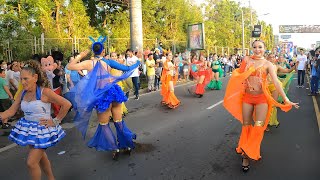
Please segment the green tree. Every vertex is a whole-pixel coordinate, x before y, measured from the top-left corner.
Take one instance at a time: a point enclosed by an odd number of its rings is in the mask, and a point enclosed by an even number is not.
[[[90,35],[95,35],[97,34],[93,28],[89,26],[89,19],[85,11],[85,7],[81,0],[75,0],[71,1],[59,0],[50,1],[44,0],[17,0],[7,1],[1,0],[3,4],[0,6],[2,12],[0,18],[0,26],[7,30],[0,32],[1,39],[9,39],[12,43],[13,48],[18,50],[13,52],[14,57],[19,58],[26,59],[31,56],[32,51],[30,49],[34,46],[33,41],[34,37],[40,38],[41,33],[44,33],[46,39],[45,42],[45,50],[46,52],[53,48],[59,48],[65,51],[71,51],[72,45],[71,40],[65,40],[65,38],[73,38],[74,36],[83,37]],[[16,43],[14,42],[28,41],[28,43]],[[57,38],[55,39],[49,39],[51,38]]]

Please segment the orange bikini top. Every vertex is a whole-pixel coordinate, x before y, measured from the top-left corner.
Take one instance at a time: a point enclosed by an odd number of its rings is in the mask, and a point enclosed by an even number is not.
[[[254,72],[252,72],[250,76],[254,76],[263,78],[264,75],[266,75],[265,71],[263,66],[260,66],[262,67],[258,67]],[[250,67],[249,65],[248,69]]]
[[[264,71],[264,66],[259,66],[261,67],[256,68],[254,72],[250,74],[252,75],[249,76],[253,76],[262,77],[262,78],[266,76],[265,69]],[[254,63],[247,63],[246,61],[242,61],[241,65],[240,66],[240,72],[243,72],[247,71],[250,67],[252,67]]]
[[[245,81],[245,85],[250,91],[254,91],[255,90],[253,86],[252,87],[252,83],[254,83],[259,84],[262,88],[262,84],[265,79],[266,81],[267,74],[266,74],[264,66],[263,65],[255,69],[255,71],[250,74],[250,77],[256,77],[256,78],[249,80],[248,77]],[[240,72],[244,72],[248,70],[249,68],[253,66],[254,63],[250,62],[250,63],[245,62],[247,61],[242,61],[240,68]],[[249,82],[251,81],[251,83]]]

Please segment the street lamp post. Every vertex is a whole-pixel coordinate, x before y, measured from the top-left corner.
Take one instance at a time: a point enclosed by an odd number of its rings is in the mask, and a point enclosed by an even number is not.
[[[242,8],[241,10],[241,14],[242,28],[242,53],[244,57],[245,55],[245,43],[244,39],[245,35],[244,30],[244,16]]]
[[[250,12],[250,26],[252,31],[254,29],[253,20],[253,16],[252,11],[251,2],[252,1],[248,0]],[[262,16],[268,15],[271,13],[264,13],[266,14],[257,15],[257,17]],[[252,46],[252,41],[253,39],[250,35],[250,45],[248,46]]]

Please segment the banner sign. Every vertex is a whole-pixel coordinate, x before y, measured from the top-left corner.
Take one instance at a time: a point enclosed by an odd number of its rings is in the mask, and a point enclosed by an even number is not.
[[[204,23],[197,23],[199,24],[194,24],[188,25],[188,48],[191,50],[201,50],[205,49],[205,38],[204,27]]]
[[[320,33],[320,25],[279,25],[279,33]]]
[[[291,35],[281,35],[281,38],[284,39],[290,39],[291,37]]]

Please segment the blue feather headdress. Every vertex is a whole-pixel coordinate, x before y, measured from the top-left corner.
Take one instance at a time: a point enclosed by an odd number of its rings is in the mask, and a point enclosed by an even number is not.
[[[106,40],[106,36],[100,36],[96,42],[92,37],[89,37],[89,38],[93,43],[91,48],[95,55],[100,55],[102,52],[104,48],[104,45],[103,44]],[[99,45],[100,49],[99,47],[99,50],[94,50],[94,47],[97,45]]]

